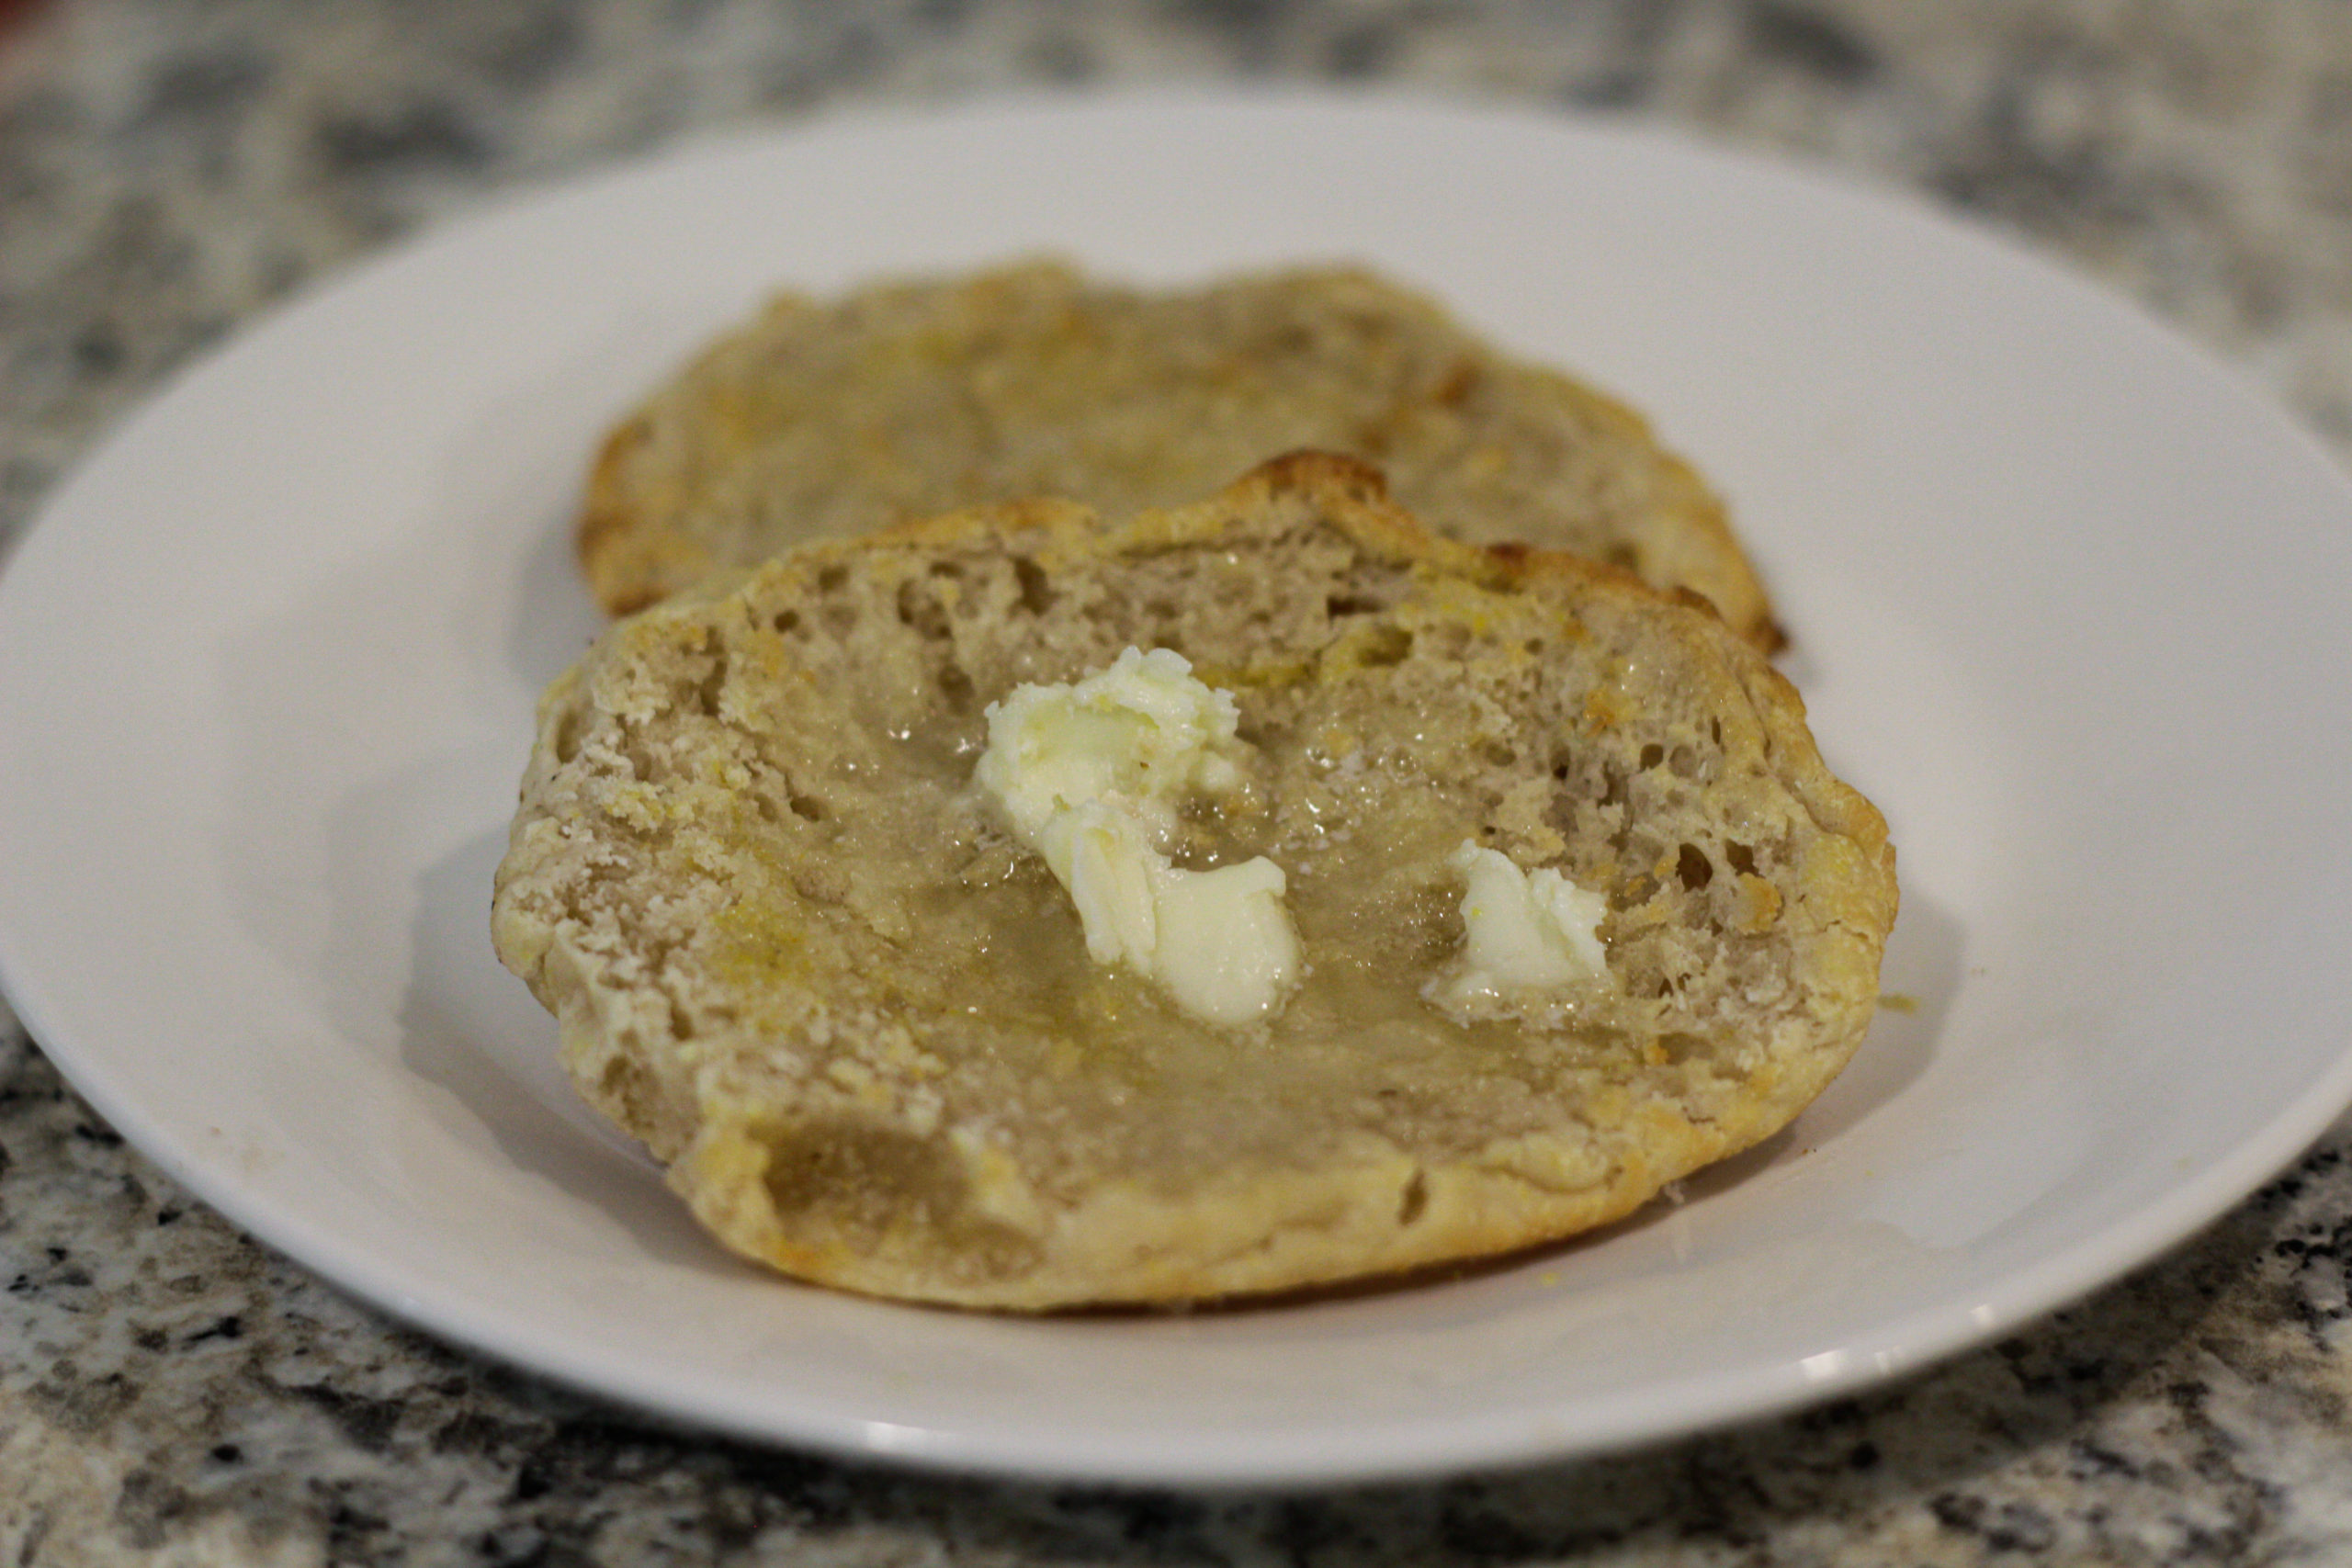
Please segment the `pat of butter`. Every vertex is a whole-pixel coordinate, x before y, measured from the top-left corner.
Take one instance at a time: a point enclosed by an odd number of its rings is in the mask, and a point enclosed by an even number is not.
[[[1248,1022],[1274,1011],[1289,990],[1297,968],[1297,942],[1283,903],[1287,879],[1281,867],[1264,857],[1200,872],[1175,866],[1152,845],[1137,820],[1116,808],[1096,801],[1057,818],[1044,833],[1041,848],[1080,916],[1091,956],[1103,964],[1123,964],[1158,981],[1182,1008],[1210,1022],[1229,1025]]]
[[[1159,983],[1182,1009],[1212,1023],[1233,1026],[1266,1017],[1279,1008],[1295,983],[1300,955],[1284,905],[1286,876],[1265,857],[1203,872],[1175,867],[1163,851],[1182,799],[1189,794],[1228,795],[1240,782],[1232,756],[1238,716],[1232,697],[1191,677],[1189,662],[1171,650],[1129,649],[1110,666],[1071,684],[1025,684],[989,709],[989,740],[974,778],[997,802],[1016,836],[1038,852],[1073,899],[1092,959],[1125,965]]]
[[[1175,805],[1187,793],[1226,794],[1239,783],[1231,757],[1238,716],[1231,696],[1192,678],[1189,661],[1169,649],[1143,652],[1130,647],[1110,666],[1070,684],[1023,684],[988,709],[989,740],[974,778],[996,798],[1016,833],[1034,846],[1057,815],[1092,801],[1116,801],[1148,827],[1156,846],[1172,828]]]
[[[1551,867],[1527,874],[1502,853],[1465,840],[1448,861],[1465,879],[1461,908],[1465,934],[1461,957],[1453,973],[1435,986],[1430,999],[1455,1011],[1481,999],[1499,999],[1515,993],[1555,991],[1576,982],[1606,976],[1605,952],[1597,931],[1607,907],[1601,895],[1581,888]]]

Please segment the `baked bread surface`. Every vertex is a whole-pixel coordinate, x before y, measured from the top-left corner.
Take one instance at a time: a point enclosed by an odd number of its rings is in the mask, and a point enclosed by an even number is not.
[[[1327,267],[1242,276],[1191,290],[1143,291],[1093,281],[1042,260],[954,279],[878,285],[823,304],[788,294],[709,347],[610,434],[594,468],[579,530],[579,552],[595,594],[616,615],[644,606],[717,569],[751,564],[809,538],[848,536],[971,504],[1036,495],[1067,496],[1114,516],[1193,501],[1273,455],[1308,446],[1347,453],[1380,465],[1397,501],[1440,532],[1478,544],[1512,538],[1623,566],[1655,585],[1701,592],[1736,627],[1768,649],[1779,639],[1762,591],[1713,494],[1630,408],[1565,375],[1497,353],[1426,299],[1362,270]]]
[[[1865,1034],[1897,895],[1883,820],[1818,757],[1794,690],[1713,615],[1577,558],[1514,547],[1481,551],[1431,536],[1385,499],[1371,469],[1305,453],[1267,465],[1205,502],[1106,525],[1084,507],[1048,501],[980,508],[859,540],[815,544],[618,623],[548,693],[493,908],[497,951],[560,1020],[564,1061],[584,1096],[650,1150],[704,1224],[732,1249],[798,1277],[878,1294],[999,1309],[1183,1302],[1321,1284],[1516,1249],[1617,1219],[1679,1178],[1779,1130],[1842,1068]],[[1265,853],[1285,869],[1306,978],[1272,1022],[1224,1030],[1189,1020],[1146,983],[1090,960],[1068,897],[971,785],[989,705],[1023,682],[1070,681],[1133,647],[1174,649],[1239,704],[1242,792],[1185,819],[1178,860],[1205,866]],[[1463,941],[1454,849],[1468,839],[1605,894],[1608,976],[1540,1008],[1463,1020],[1424,998]]]

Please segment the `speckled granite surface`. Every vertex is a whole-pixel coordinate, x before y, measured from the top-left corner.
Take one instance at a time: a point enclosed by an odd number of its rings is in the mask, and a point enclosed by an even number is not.
[[[1016,84],[1340,79],[1647,116],[1739,143],[1801,151],[1969,209],[2086,267],[2245,367],[2352,458],[2352,9],[2333,2],[1698,0],[1579,5],[1214,0],[1072,7],[956,3],[765,6],[729,0],[512,0],[500,6],[282,0],[0,0],[0,540],[80,453],[177,363],[288,290],[395,236],[522,182],[555,176],[695,129],[820,113],[834,104],[960,96]],[[83,1108],[19,1027],[0,1017],[0,1562],[1100,1563],[1636,1563],[2339,1562],[2352,1551],[2352,1125],[2188,1248],[2040,1327],[1870,1397],[1651,1452],[1496,1478],[1228,1499],[940,1480],[679,1437],[420,1339],[328,1291],[184,1197]]]

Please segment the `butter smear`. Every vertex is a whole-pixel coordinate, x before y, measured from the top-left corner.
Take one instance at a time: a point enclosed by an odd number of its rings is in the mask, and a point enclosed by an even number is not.
[[[1249,1023],[1278,1011],[1297,980],[1299,947],[1285,908],[1286,874],[1265,856],[1202,872],[1176,867],[1166,852],[1185,797],[1229,795],[1238,787],[1237,711],[1232,696],[1193,678],[1189,662],[1172,650],[1127,649],[1109,666],[1073,683],[1023,684],[988,709],[989,739],[973,777],[998,805],[1016,838],[1041,855],[1075,906],[1093,960],[1126,967],[1158,984],[1185,1011],[1220,1027]]]

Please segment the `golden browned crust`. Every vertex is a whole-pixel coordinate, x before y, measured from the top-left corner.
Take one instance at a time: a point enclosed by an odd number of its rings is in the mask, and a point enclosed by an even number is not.
[[[1476,548],[1431,536],[1385,499],[1376,473],[1340,457],[1292,454],[1201,503],[1105,526],[1085,508],[1049,501],[979,509],[803,549],[623,622],[549,692],[493,915],[498,951],[561,1021],[566,1065],[588,1099],[652,1150],[702,1223],[729,1246],[797,1277],[882,1295],[1003,1309],[1189,1302],[1363,1278],[1513,1250],[1620,1218],[1675,1179],[1782,1128],[1849,1060],[1869,1024],[1897,893],[1883,819],[1821,763],[1794,690],[1712,615],[1671,602],[1614,569],[1541,550]],[[1251,840],[1286,867],[1302,912],[1319,896],[1343,913],[1327,947],[1304,912],[1308,964],[1331,982],[1258,1035],[1233,1036],[1155,1012],[1152,997],[1091,972],[1075,928],[963,787],[980,707],[1023,679],[1066,679],[1128,641],[1175,648],[1235,695],[1265,761]],[[1611,986],[1568,1018],[1464,1027],[1415,1002],[1415,978],[1453,938],[1430,848],[1468,834],[1606,893]]]
[[[1230,278],[1194,290],[1146,292],[1089,281],[1057,263],[1037,262],[955,278],[876,286],[825,306],[788,295],[707,348],[608,435],[593,468],[576,537],[592,590],[615,615],[642,607],[718,569],[748,565],[786,547],[969,505],[1040,493],[1066,495],[1115,515],[1193,499],[1274,453],[1312,446],[1379,464],[1400,501],[1439,531],[1476,543],[1515,538],[1626,566],[1653,584],[1702,592],[1728,622],[1769,652],[1780,640],[1762,589],[1716,499],[1686,462],[1660,446],[1638,412],[1576,379],[1496,352],[1425,299],[1356,268],[1304,269]]]

